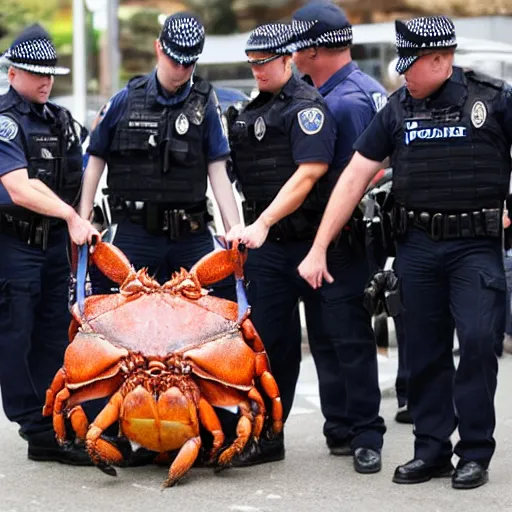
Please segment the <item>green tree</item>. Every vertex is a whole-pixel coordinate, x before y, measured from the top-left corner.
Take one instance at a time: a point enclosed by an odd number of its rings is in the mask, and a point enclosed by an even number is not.
[[[13,37],[18,33],[26,26],[39,21],[43,26],[48,27],[59,4],[59,0],[0,0],[0,50],[3,51],[8,47]]]

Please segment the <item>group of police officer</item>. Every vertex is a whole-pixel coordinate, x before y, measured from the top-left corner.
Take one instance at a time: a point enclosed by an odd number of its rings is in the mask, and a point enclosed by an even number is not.
[[[169,15],[155,44],[157,65],[150,74],[132,79],[107,105],[91,137],[83,180],[81,145],[85,133],[66,110],[48,102],[54,75],[69,71],[56,66],[56,51],[48,35],[38,24],[26,29],[3,55],[9,64],[10,91],[0,98],[0,377],[5,414],[20,425],[20,435],[28,441],[28,458],[84,465],[91,461],[77,443],[61,447],[55,442],[50,419],[41,416],[47,386],[63,360],[69,320],[67,279],[66,222],[71,240],[81,246],[99,235],[90,222],[97,185],[107,164],[109,204],[117,230],[113,241],[137,268],[146,267],[162,282],[181,266],[187,268],[214,247],[206,204],[207,178],[219,205],[227,241],[240,240],[249,248],[246,274],[253,321],[264,342],[281,394],[285,420],[291,411],[302,356],[298,300],[304,300],[310,346],[318,374],[326,443],[332,455],[351,455],[356,472],[373,474],[381,470],[381,450],[386,429],[381,415],[375,340],[363,293],[370,276],[363,224],[356,207],[373,176],[390,156],[394,171],[394,205],[389,214],[397,244],[396,272],[403,303],[401,314],[407,375],[408,406],[414,421],[415,459],[396,469],[394,483],[416,483],[451,475],[453,488],[473,488],[485,483],[494,449],[494,398],[497,370],[494,340],[503,333],[505,286],[500,240],[502,208],[510,174],[511,92],[502,82],[451,66],[457,38],[450,19],[437,16],[397,23],[398,72],[405,75],[407,84],[387,99],[385,90],[351,61],[352,28],[341,8],[324,0],[297,9],[290,24],[272,23],[257,27],[247,40],[246,53],[260,93],[230,119],[229,134],[225,133],[213,87],[193,73],[204,44],[204,27],[190,12]],[[259,442],[250,442],[233,464],[243,466],[279,460],[285,457],[284,440],[265,428]],[[240,218],[226,167],[229,158],[244,196],[244,222]],[[112,293],[116,286],[91,270],[95,292]],[[455,373],[452,356],[453,321],[461,343],[460,365]],[[450,436],[458,425],[461,439],[454,450],[461,460],[453,469]],[[227,298],[234,297],[233,281],[227,281],[212,292]],[[228,431],[235,423],[224,410],[223,423]],[[303,76],[299,78],[293,73],[292,61]]]

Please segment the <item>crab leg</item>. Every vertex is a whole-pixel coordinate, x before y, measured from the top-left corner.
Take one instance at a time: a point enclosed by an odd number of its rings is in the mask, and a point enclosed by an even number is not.
[[[95,264],[106,277],[120,285],[131,275],[135,275],[135,272],[129,261],[122,251],[112,244],[105,242],[100,242],[95,245],[94,250],[90,257],[91,261]]]
[[[237,436],[231,445],[221,453],[218,459],[218,463],[219,469],[221,469],[230,463],[234,456],[241,453],[246,445],[251,435],[252,429],[252,417],[249,409],[245,403],[245,406],[241,403],[239,405],[242,415],[237,424],[236,432]]]
[[[86,438],[86,448],[93,463],[99,467],[105,473],[112,476],[116,476],[117,472],[110,464],[120,464],[123,460],[123,456],[119,450],[113,445],[100,437],[107,428],[119,419],[120,412],[124,397],[123,388],[112,396],[108,403],[98,415],[87,431]]]
[[[256,374],[265,393],[272,400],[272,410],[273,430],[275,434],[280,433],[283,427],[282,420],[283,413],[281,400],[278,387],[276,382],[269,370],[268,362],[263,343],[250,320],[246,319],[241,326],[242,332],[246,341],[256,353]]]
[[[87,432],[89,427],[89,421],[82,407],[80,406],[76,406],[72,408],[68,415],[73,429],[76,434],[77,439],[81,441],[85,441]]]
[[[220,421],[212,406],[204,398],[200,398],[198,409],[199,411],[199,417],[202,424],[213,436],[213,441],[210,453],[210,463],[214,460],[215,456],[223,445],[225,438]]]
[[[202,258],[191,268],[190,273],[193,277],[197,278],[202,287],[207,286],[222,280],[234,273],[236,279],[243,278],[243,266],[247,257],[247,252],[243,247],[238,244],[234,244],[232,249],[226,250],[216,250],[206,255]]]
[[[175,485],[192,466],[197,458],[202,444],[200,437],[198,436],[187,440],[179,451],[169,470],[168,477],[162,486],[163,487],[171,487]]]

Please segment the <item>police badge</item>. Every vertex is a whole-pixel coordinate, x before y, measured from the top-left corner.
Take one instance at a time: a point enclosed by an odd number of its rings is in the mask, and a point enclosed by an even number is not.
[[[254,133],[257,140],[260,141],[262,140],[266,132],[266,125],[264,120],[261,116],[256,119],[254,126]]]
[[[322,128],[324,123],[325,117],[324,113],[318,108],[314,107],[300,111],[297,115],[298,117],[299,125],[303,132],[308,135],[312,135],[318,133]]]
[[[189,121],[185,114],[181,113],[177,118],[175,124],[175,128],[178,134],[182,135],[186,134],[189,128]]]
[[[481,101],[476,101],[473,105],[471,113],[471,122],[475,128],[480,128],[485,122],[487,115],[487,110],[484,103]]]

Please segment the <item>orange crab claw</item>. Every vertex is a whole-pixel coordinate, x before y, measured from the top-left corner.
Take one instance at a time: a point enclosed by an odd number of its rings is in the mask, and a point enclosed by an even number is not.
[[[91,256],[91,260],[99,269],[103,274],[111,280],[121,285],[131,274],[135,274],[135,272],[126,256],[124,254],[120,249],[108,242],[100,242],[95,245],[94,251]]]
[[[206,255],[197,262],[190,270],[190,274],[196,277],[202,286],[207,286],[222,280],[223,279],[234,273],[236,279],[241,279],[243,276],[243,267],[247,258],[247,251],[244,245],[234,241],[232,249],[220,249]]]

